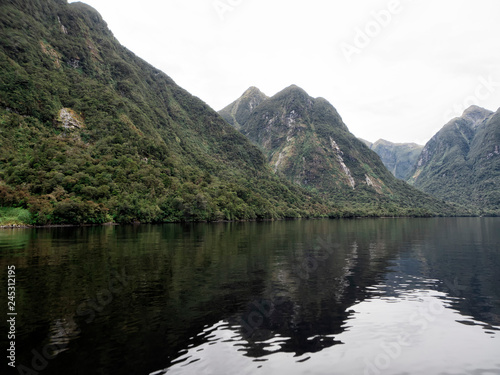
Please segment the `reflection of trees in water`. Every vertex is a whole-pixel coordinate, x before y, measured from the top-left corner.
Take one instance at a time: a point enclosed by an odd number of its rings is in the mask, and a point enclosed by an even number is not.
[[[203,345],[208,339],[200,332],[220,321],[226,321],[245,339],[241,349],[249,357],[262,357],[267,353],[264,341],[279,337],[279,350],[292,353],[316,352],[339,343],[334,337],[345,330],[351,306],[373,295],[373,286],[390,277],[389,269],[402,273],[441,280],[437,285],[450,295],[464,298],[452,302],[461,313],[498,326],[500,280],[489,271],[500,268],[499,259],[489,257],[489,253],[478,253],[475,259],[470,259],[445,247],[473,241],[490,230],[493,225],[461,219],[463,224],[455,224],[453,219],[379,219],[375,220],[325,220],[258,223],[235,223],[93,228],[70,228],[34,231],[21,239],[26,243],[24,254],[17,253],[19,268],[19,305],[24,306],[23,319],[19,326],[22,337],[19,341],[20,352],[43,346],[53,330],[52,323],[73,317],[81,330],[77,339],[71,338],[67,350],[50,363],[51,368],[64,372],[78,364],[82,370],[113,367],[114,373],[144,373],[166,367],[189,345]],[[95,296],[109,284],[113,269],[124,270],[129,278],[128,284],[96,317],[92,324],[87,324],[75,313],[80,303]],[[10,264],[13,260],[6,252],[0,259],[0,264]],[[454,287],[456,279],[459,287],[455,293],[445,281]]]

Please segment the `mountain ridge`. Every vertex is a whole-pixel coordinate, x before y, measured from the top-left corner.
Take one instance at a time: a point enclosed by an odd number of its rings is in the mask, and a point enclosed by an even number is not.
[[[385,167],[376,153],[372,151],[361,141],[351,134],[336,109],[325,98],[311,98],[306,91],[296,85],[290,85],[269,98],[265,99],[248,114],[247,121],[238,124],[238,129],[263,151],[269,164],[275,172],[292,182],[313,191],[318,191],[327,199],[342,207],[371,207],[390,215],[391,210],[403,212],[418,211],[419,203],[414,200],[422,199],[421,208],[427,204],[431,206],[441,204],[401,181],[395,179]],[[228,121],[227,111],[220,111],[221,115]]]

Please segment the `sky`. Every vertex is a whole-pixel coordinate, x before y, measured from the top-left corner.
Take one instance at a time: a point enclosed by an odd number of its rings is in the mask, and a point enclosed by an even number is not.
[[[179,85],[218,111],[235,100],[250,86],[256,86],[269,97],[294,83],[313,96],[325,98],[335,107],[353,134],[373,142],[380,138],[395,142],[413,142],[424,144],[444,125],[473,104],[495,111],[500,107],[500,0],[358,0],[352,1],[320,0],[125,0],[83,0],[101,14],[118,41],[137,55],[167,74]]]

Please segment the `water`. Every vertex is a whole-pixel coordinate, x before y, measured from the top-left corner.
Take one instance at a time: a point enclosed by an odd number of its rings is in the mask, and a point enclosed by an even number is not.
[[[2,364],[12,373],[35,374],[341,374],[500,374],[500,218],[440,218],[436,219],[313,220],[257,223],[240,223],[1,230],[0,238],[1,285],[7,286],[7,265],[16,265],[16,365],[21,366],[18,372]],[[7,348],[6,327],[0,338],[2,349]],[[2,310],[7,311],[6,294],[2,292]]]

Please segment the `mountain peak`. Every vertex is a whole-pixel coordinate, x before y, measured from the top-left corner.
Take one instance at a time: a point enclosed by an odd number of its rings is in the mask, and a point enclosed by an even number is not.
[[[405,143],[392,142],[381,138],[372,144],[375,146],[376,145],[388,145],[401,146],[414,147],[418,147],[422,148],[424,147],[420,145],[413,142],[403,142]],[[366,143],[367,141],[362,140]]]
[[[287,103],[287,108],[291,106],[293,107],[298,105],[307,107],[311,109],[315,99],[310,96],[305,90],[294,84],[289,86],[277,93],[272,97],[270,99],[278,102]]]
[[[493,114],[493,112],[481,107],[475,105],[471,105],[473,106],[468,107],[463,113],[461,117],[468,120],[472,122],[472,125],[474,128],[481,124],[488,117]]]
[[[374,145],[377,144],[385,144],[383,145],[393,144],[393,142],[388,141],[384,139],[381,138],[379,139],[375,142],[373,143]]]
[[[248,99],[253,99],[256,103],[260,104],[261,101],[268,98],[260,89],[254,86],[251,86],[246,90],[238,100],[243,101],[241,100]]]
[[[261,90],[258,88],[254,86],[250,86],[243,94],[244,97],[244,95],[255,94],[263,94]]]
[[[305,95],[309,96],[307,92],[305,90],[298,86],[294,84],[292,84],[281,91],[277,94],[281,94],[281,93],[289,95],[292,94],[298,94]]]
[[[472,105],[465,109],[464,114],[477,111],[485,111],[492,112],[482,107],[480,107],[476,105]]]
[[[232,103],[224,108],[219,112],[226,122],[238,129],[240,128],[240,124],[245,123],[251,113],[251,112],[265,100],[269,98],[255,86],[250,86],[242,95],[242,96]]]

